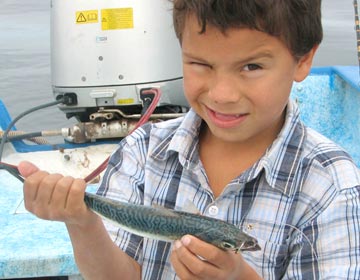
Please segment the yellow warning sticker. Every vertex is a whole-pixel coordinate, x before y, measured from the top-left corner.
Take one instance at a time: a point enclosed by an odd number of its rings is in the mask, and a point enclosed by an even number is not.
[[[128,98],[126,99],[118,99],[117,102],[118,105],[125,105],[134,104],[135,102],[136,101],[132,98]]]
[[[85,11],[77,11],[76,14],[76,24],[82,24],[95,23],[99,22],[98,17],[98,10],[87,10]]]
[[[101,10],[101,14],[102,30],[128,29],[130,29],[134,27],[133,15],[133,8],[117,8],[113,9],[103,9]]]

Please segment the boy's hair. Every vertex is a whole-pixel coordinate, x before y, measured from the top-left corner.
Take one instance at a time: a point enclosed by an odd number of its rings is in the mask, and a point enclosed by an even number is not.
[[[289,49],[295,58],[299,58],[307,53],[316,45],[321,44],[323,33],[321,21],[321,0],[171,0],[173,3],[173,16],[175,31],[181,43],[182,38],[182,34],[188,15],[192,14],[196,16],[201,27],[199,34],[205,33],[207,24],[214,26],[226,34],[226,30],[230,28],[248,28],[258,30],[279,38]]]

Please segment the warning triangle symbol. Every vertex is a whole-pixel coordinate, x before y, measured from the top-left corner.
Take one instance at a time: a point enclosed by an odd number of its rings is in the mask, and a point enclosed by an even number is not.
[[[84,15],[82,14],[84,13],[80,13],[77,19],[76,18],[76,22],[79,22],[77,23],[82,22],[86,22],[87,21]]]

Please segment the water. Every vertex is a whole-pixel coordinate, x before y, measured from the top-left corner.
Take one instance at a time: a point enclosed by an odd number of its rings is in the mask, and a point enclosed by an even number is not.
[[[39,104],[53,101],[50,70],[50,0],[0,0],[0,99],[4,102],[13,118],[23,111]],[[357,65],[357,58],[356,33],[354,29],[354,15],[353,0],[323,0],[323,12],[324,40],[313,63],[317,66],[336,65]],[[71,126],[75,121],[68,121],[64,114],[55,107],[29,115],[17,123],[17,129],[30,132]]]
[[[13,118],[22,112],[37,105],[53,101],[51,85],[50,64],[50,0],[0,0],[0,32],[1,36],[0,43],[0,99],[4,102]],[[60,128],[67,125],[66,116],[55,107],[31,114],[19,121],[17,125],[18,129],[32,132],[37,131]]]

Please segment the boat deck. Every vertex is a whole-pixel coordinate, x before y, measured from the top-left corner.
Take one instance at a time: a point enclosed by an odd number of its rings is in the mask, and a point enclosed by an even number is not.
[[[79,272],[74,261],[71,244],[64,223],[40,220],[25,210],[23,203],[22,184],[5,171],[0,170],[0,279],[53,276],[69,276],[69,279],[80,279]],[[359,167],[360,165],[360,147],[358,139],[360,139],[360,92],[358,67],[348,67],[314,68],[310,76],[303,82],[293,85],[292,97],[298,102],[301,112],[301,116],[305,123],[332,139],[350,152]],[[51,172],[58,172],[80,177],[84,177],[109,155],[115,147],[113,144],[93,146],[85,146],[64,145],[62,151],[54,150],[53,146],[44,145],[36,146],[17,141],[13,147],[8,147],[3,161],[16,164],[21,160],[26,159],[32,161],[40,167]],[[12,119],[0,101],[0,124],[3,130]],[[64,160],[64,153],[69,155],[70,160]],[[97,185],[91,185],[91,191],[95,191]]]

